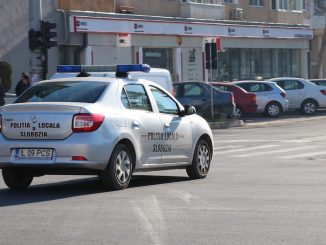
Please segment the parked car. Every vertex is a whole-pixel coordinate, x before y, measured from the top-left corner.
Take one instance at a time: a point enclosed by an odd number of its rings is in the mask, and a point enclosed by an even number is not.
[[[25,189],[30,185],[34,177],[50,174],[83,174],[98,175],[107,189],[123,189],[128,187],[133,171],[144,171],[181,168],[185,169],[190,178],[197,179],[205,178],[208,173],[213,153],[213,138],[211,130],[207,122],[201,117],[195,114],[195,110],[192,106],[183,107],[167,90],[155,83],[142,79],[130,79],[127,74],[128,70],[125,66],[117,66],[119,76],[115,78],[101,77],[76,77],[57,79],[38,82],[24,92],[14,103],[0,107],[0,166],[5,184],[12,189]]]
[[[287,77],[282,77],[278,78],[273,78],[268,81],[274,82],[284,89],[286,91],[289,102],[289,109],[298,109],[304,114],[310,115],[315,113],[316,109],[320,107],[326,107],[326,89],[322,88],[315,84],[306,80],[301,78]]]
[[[216,118],[221,117],[223,114],[230,118],[233,114],[235,109],[234,97],[232,92],[221,91],[211,86],[204,82],[177,82],[173,84],[174,88],[174,96],[178,99],[181,104],[186,105],[191,105],[195,106],[198,115],[202,116],[206,119],[211,119],[211,91],[213,96],[213,117]]]
[[[280,87],[276,83],[264,81],[240,81],[231,83],[234,84],[242,88],[248,92],[255,93],[256,95],[256,99],[258,107],[257,108],[257,112],[263,112],[266,116],[275,117],[279,116],[280,114],[288,109],[288,101],[286,97],[286,92]]]
[[[222,91],[228,91],[233,93],[236,106],[234,114],[231,116],[234,118],[241,118],[244,113],[256,113],[257,111],[257,103],[256,94],[245,91],[244,89],[234,84],[228,83],[216,82],[212,82],[214,83],[208,83],[211,84],[216,88]]]

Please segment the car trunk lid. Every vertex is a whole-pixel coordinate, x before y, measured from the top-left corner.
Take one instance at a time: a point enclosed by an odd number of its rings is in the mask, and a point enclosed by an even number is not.
[[[53,139],[62,139],[66,138],[73,133],[72,128],[72,118],[77,113],[84,112],[83,107],[61,103],[25,103],[23,104],[15,104],[6,106],[0,112],[2,119],[2,134],[9,139],[40,139],[44,140]]]

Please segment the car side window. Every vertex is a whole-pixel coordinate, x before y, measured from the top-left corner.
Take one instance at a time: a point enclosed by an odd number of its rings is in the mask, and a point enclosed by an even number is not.
[[[200,96],[204,95],[204,91],[202,87],[197,84],[185,84],[184,87],[184,97],[187,97]]]
[[[175,97],[178,97],[179,95],[179,91],[178,87],[180,87],[176,84],[173,84],[174,94]]]
[[[300,81],[292,80],[285,80],[287,81],[283,81],[282,80],[283,84],[282,88],[285,90],[290,90],[303,89],[304,87],[304,86]]]
[[[231,91],[231,88],[229,86],[219,85],[217,85],[213,86],[222,91]]]
[[[173,114],[178,114],[179,112],[179,110],[176,102],[171,98],[164,92],[157,88],[152,86],[150,86],[151,91],[158,107],[160,113]]]
[[[125,85],[121,95],[121,100],[125,108],[137,110],[152,111],[152,108],[147,94],[143,86],[139,84],[127,84],[129,85]]]

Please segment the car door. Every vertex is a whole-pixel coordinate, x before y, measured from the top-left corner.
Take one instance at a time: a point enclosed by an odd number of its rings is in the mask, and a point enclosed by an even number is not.
[[[210,97],[207,93],[204,87],[200,85],[201,84],[194,82],[190,82],[192,83],[186,83],[178,85],[178,90],[176,94],[177,98],[182,105],[192,105],[196,108],[197,114],[198,114],[204,117],[210,115],[209,113],[210,103]]]
[[[286,91],[288,102],[289,100],[289,109],[297,109],[301,107],[301,104],[305,98],[304,84],[301,82],[297,80],[285,79],[287,80],[279,80],[278,79],[277,84]]]
[[[139,148],[141,164],[161,164],[161,152],[153,148],[153,145],[158,145],[163,144],[163,139],[162,122],[159,116],[159,114],[154,112],[147,93],[143,85],[139,84],[129,84],[124,86],[121,95],[121,100],[125,108],[127,109],[126,114],[126,124],[134,138],[137,143],[137,147]]]
[[[184,163],[190,161],[193,138],[191,117],[187,116],[180,116],[179,113],[180,110],[176,101],[163,91],[156,87],[150,85],[150,89],[157,106],[162,124],[163,140],[163,144],[155,146],[152,148],[162,152],[162,163]]]

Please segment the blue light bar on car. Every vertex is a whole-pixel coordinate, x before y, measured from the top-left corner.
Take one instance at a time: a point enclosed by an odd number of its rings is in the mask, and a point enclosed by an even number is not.
[[[114,72],[125,73],[133,71],[137,71],[148,72],[150,71],[150,66],[146,64],[133,64],[129,65],[58,65],[57,68],[57,72],[61,73],[92,72]]]
[[[81,66],[79,65],[58,65],[57,68],[57,72],[63,73],[67,72],[65,73],[81,72]]]
[[[133,64],[131,65],[117,65],[117,72],[120,73],[125,73],[135,71],[140,71],[148,73],[150,70],[150,66],[146,64]]]

